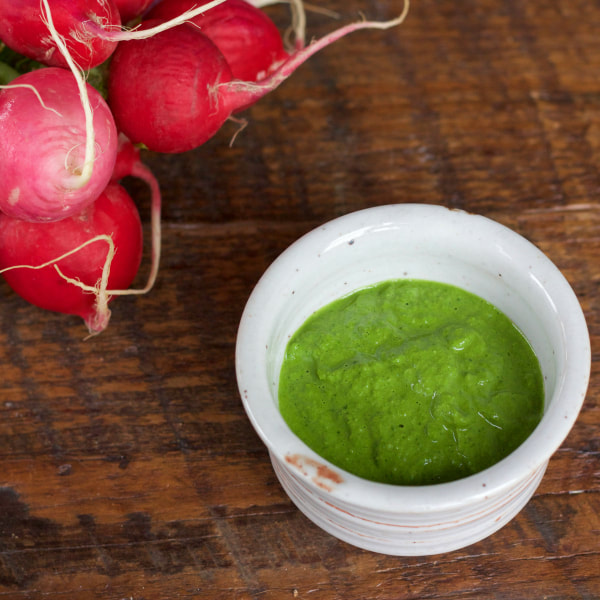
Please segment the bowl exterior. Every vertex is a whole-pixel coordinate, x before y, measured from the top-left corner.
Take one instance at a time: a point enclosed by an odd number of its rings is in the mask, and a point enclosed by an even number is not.
[[[282,253],[265,272],[250,296],[240,322],[236,350],[236,372],[243,405],[252,424],[270,452],[273,467],[285,491],[305,515],[334,536],[365,549],[396,555],[432,554],[457,549],[488,536],[513,518],[531,497],[544,474],[548,462],[575,422],[586,394],[591,362],[589,335],[579,302],[563,275],[539,249],[513,231],[484,217],[433,205],[401,204],[366,209],[340,217],[306,234]],[[393,278],[428,279],[456,285],[487,299],[508,315],[525,334],[539,358],[545,381],[545,407],[542,421],[527,440],[509,456],[484,471],[461,480],[430,486],[393,486],[362,480],[323,460],[293,434],[279,413],[277,395],[279,373],[288,339],[313,312],[329,302],[362,287]]]
[[[542,464],[522,481],[516,482],[510,487],[466,502],[461,511],[456,508],[437,511],[429,511],[424,518],[422,513],[411,511],[411,507],[396,506],[396,510],[381,511],[374,515],[364,510],[366,502],[345,503],[325,492],[317,490],[306,484],[305,478],[301,477],[271,453],[271,461],[276,475],[281,485],[297,508],[315,524],[335,537],[360,548],[384,554],[402,556],[415,556],[432,555],[459,549],[486,538],[501,528],[520,512],[534,493],[542,479],[548,463]],[[442,493],[435,490],[436,486],[431,486],[430,494]]]

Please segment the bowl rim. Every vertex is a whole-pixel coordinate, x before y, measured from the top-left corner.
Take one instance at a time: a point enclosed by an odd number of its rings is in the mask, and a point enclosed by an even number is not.
[[[591,351],[589,334],[582,307],[568,281],[552,261],[536,246],[514,230],[488,217],[436,204],[403,203],[380,205],[351,212],[333,219],[307,232],[286,248],[269,266],[257,282],[248,299],[241,317],[236,340],[235,359],[237,381],[244,408],[255,430],[268,449],[272,458],[285,464],[289,456],[299,455],[323,465],[342,476],[343,484],[324,488],[315,478],[294,470],[295,474],[319,497],[337,498],[340,502],[366,504],[371,511],[407,511],[413,513],[448,510],[465,504],[466,500],[485,500],[517,485],[546,463],[566,438],[577,418],[586,396],[591,367]],[[256,333],[266,326],[272,316],[268,311],[269,300],[273,298],[282,275],[317,248],[326,248],[330,242],[369,224],[403,222],[425,219],[445,219],[449,226],[475,225],[488,233],[491,239],[500,238],[523,254],[546,287],[546,291],[556,308],[563,329],[566,355],[570,361],[570,368],[556,383],[554,397],[559,396],[564,401],[551,403],[538,426],[522,444],[504,459],[482,471],[458,480],[422,486],[406,486],[375,482],[358,477],[330,463],[312,450],[289,429],[273,402],[265,364],[260,358],[267,353]],[[263,376],[256,375],[262,365]]]

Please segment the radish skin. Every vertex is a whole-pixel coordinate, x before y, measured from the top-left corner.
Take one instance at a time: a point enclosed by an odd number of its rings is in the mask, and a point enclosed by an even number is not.
[[[142,226],[137,208],[123,187],[111,182],[97,200],[75,216],[53,223],[33,223],[0,214],[0,268],[6,281],[13,290],[28,302],[47,310],[81,316],[84,320],[90,333],[98,333],[106,328],[110,317],[108,306],[111,288],[122,290],[130,286],[140,266],[142,254]],[[110,242],[116,250],[107,269],[106,264]],[[89,293],[89,289],[98,290],[98,293]]]
[[[61,68],[47,67],[20,76],[0,91],[0,136],[4,141],[0,146],[0,210],[10,216],[32,221],[55,221],[80,212],[88,204],[94,201],[108,184],[115,164],[117,148],[117,131],[112,114],[107,104],[97,91],[87,84],[85,89],[93,119],[94,154],[91,161],[86,155],[89,140],[85,114],[82,108],[78,85],[71,72]]]
[[[152,4],[153,0],[115,0],[115,3],[120,15],[122,23],[124,24],[142,15]]]

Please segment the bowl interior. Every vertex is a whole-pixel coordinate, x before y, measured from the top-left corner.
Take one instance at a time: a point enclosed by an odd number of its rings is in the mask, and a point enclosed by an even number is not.
[[[276,406],[279,374],[286,345],[290,337],[315,310],[336,299],[359,289],[388,279],[407,278],[432,280],[456,285],[485,298],[509,316],[530,342],[540,361],[545,379],[546,403],[551,401],[557,376],[564,368],[565,356],[562,329],[552,301],[530,262],[537,257],[510,254],[512,249],[500,243],[491,244],[474,228],[469,231],[452,231],[453,227],[429,225],[426,230],[408,223],[389,222],[351,231],[336,238],[333,242],[319,249],[310,264],[303,264],[308,258],[300,255],[302,262],[291,262],[291,276],[286,286],[281,288],[276,317],[272,319],[266,357],[267,371],[271,391],[270,399]]]

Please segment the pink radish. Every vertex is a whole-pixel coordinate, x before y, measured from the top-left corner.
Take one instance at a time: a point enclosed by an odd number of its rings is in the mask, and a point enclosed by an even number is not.
[[[20,76],[0,92],[0,135],[4,141],[0,148],[0,210],[9,215],[33,221],[46,221],[57,220],[77,213],[100,194],[110,179],[116,157],[117,133],[113,117],[105,101],[91,86],[87,86],[93,117],[93,125],[96,150],[93,159],[93,171],[87,181],[82,181],[81,175],[85,168],[87,134],[85,117],[75,79],[67,70],[49,66]]]
[[[131,284],[138,270],[142,254],[142,228],[137,208],[123,187],[112,182],[95,202],[85,208],[81,214],[54,223],[33,223],[0,214],[0,267],[7,282],[15,292],[29,302],[45,309],[82,317],[91,333],[97,333],[106,328],[110,315],[107,304],[111,297],[107,292],[110,288],[125,289]],[[109,269],[105,267],[111,244],[116,248]]]
[[[105,61],[112,54],[117,42],[101,38],[97,33],[102,30],[120,29],[121,19],[113,0],[52,0],[52,13],[56,29],[64,39],[70,54],[81,69],[89,69]],[[40,0],[0,0],[0,38],[7,46],[28,57],[50,66],[67,66],[64,56],[58,49],[41,15]]]
[[[386,29],[403,22],[408,10],[408,0],[402,13],[398,18],[385,22],[362,21],[344,26],[294,53],[265,78],[257,82],[235,80],[223,55],[209,39],[191,25],[185,25],[159,33],[147,39],[122,42],[113,55],[109,72],[108,89],[109,102],[118,127],[135,143],[141,143],[151,150],[167,153],[183,152],[199,146],[212,137],[231,116],[249,106],[277,87],[313,54],[351,32],[367,28]],[[153,28],[157,24],[155,20],[144,23],[144,27]]]
[[[89,85],[84,86],[89,99],[92,132],[90,136],[77,82],[71,73],[64,68],[46,67],[21,75],[0,91],[0,136],[3,141],[0,145],[0,210],[8,215],[32,221],[53,221],[78,213],[101,193],[110,179],[115,162],[117,146],[117,132],[111,111],[101,95]]]
[[[195,17],[190,21],[200,28],[202,33],[212,40],[222,53],[231,69],[234,78],[249,81],[260,80],[289,56],[284,49],[282,38],[277,28],[265,12],[255,7],[245,0],[227,0],[227,1],[205,13]],[[163,0],[147,14],[147,19],[169,20],[194,6],[195,0]]]

